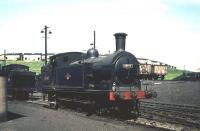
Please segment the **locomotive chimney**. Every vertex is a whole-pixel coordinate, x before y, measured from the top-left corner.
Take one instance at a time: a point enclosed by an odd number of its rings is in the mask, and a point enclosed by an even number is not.
[[[122,50],[121,51],[125,50],[125,41],[127,34],[125,33],[116,33],[114,34],[116,41],[116,51]]]

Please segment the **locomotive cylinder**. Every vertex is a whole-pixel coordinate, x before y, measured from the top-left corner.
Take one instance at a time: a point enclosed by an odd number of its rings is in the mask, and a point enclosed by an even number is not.
[[[116,51],[122,50],[123,52],[125,49],[125,42],[127,34],[125,33],[118,33],[114,34],[116,41]]]
[[[7,101],[6,92],[7,94],[6,89],[7,82],[6,79],[6,75],[4,73],[0,72],[0,122],[6,121],[7,117]]]

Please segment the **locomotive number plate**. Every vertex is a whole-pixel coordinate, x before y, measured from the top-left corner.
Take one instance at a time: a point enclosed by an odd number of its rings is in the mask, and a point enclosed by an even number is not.
[[[132,69],[133,68],[133,64],[123,64],[122,67],[127,70]]]

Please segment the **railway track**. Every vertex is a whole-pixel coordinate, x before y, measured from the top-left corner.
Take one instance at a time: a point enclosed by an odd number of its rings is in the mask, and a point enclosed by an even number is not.
[[[200,107],[196,106],[182,105],[169,104],[156,102],[150,102],[142,101],[141,104],[140,109],[141,107],[141,114],[140,118],[143,118],[151,121],[155,121],[163,123],[167,122],[168,123],[182,125],[189,127],[200,128]],[[41,96],[35,96],[37,97],[33,97],[33,99],[28,101],[28,102],[36,104],[40,104],[47,107],[51,104],[47,101],[43,101]],[[117,119],[121,121],[128,121],[133,119],[133,117],[130,117],[126,119],[122,119],[114,115],[111,115],[107,114],[109,115],[104,115],[102,116],[111,119]],[[35,99],[39,99],[37,100],[35,102]],[[86,112],[82,110],[81,112]],[[81,110],[77,110],[78,112]]]
[[[70,111],[77,112],[79,116],[80,114],[81,116],[100,121],[109,122],[113,121],[114,122],[121,122],[130,125],[138,125],[162,131],[163,130],[169,130],[172,128],[168,128],[169,126],[168,127],[156,126],[154,124],[154,126],[146,124],[142,124],[141,122],[136,122],[136,117],[133,116],[133,114],[129,114],[132,116],[127,117],[115,114],[107,113],[109,114],[104,114],[100,115],[96,113],[93,114],[88,116],[87,114],[88,112],[81,106],[80,108],[80,104],[78,108],[76,108],[76,105],[71,104],[73,103],[69,103],[66,105],[59,106],[59,109],[57,110],[64,111]],[[42,106],[49,108],[54,109],[56,108],[51,108],[50,103],[47,101],[46,100],[44,101],[41,99],[37,99],[39,100],[32,99],[32,100],[25,101],[29,103],[35,104],[44,105]]]
[[[191,127],[195,127],[200,128],[200,107],[196,106],[184,105],[170,104],[155,102],[150,102],[142,101],[141,104],[141,117],[154,120],[166,122],[177,124],[180,124]]]
[[[181,127],[183,126],[179,126],[168,123],[156,122],[152,120],[141,118],[139,118],[135,117],[135,114],[130,114],[130,116],[128,117],[123,116],[115,114],[109,114],[111,113],[99,115],[95,113],[93,115],[89,116],[91,120],[92,119],[104,121],[119,121],[127,124],[136,125],[140,125],[148,127],[157,129],[158,130],[176,130],[180,131],[185,128]],[[88,118],[87,112],[84,108],[79,106],[79,108],[75,108],[75,105],[71,105],[72,103],[70,105],[70,103],[66,106],[67,105],[60,106],[60,110],[74,111],[80,113],[84,116],[87,116]],[[27,102],[35,104],[44,105],[42,106],[49,108],[54,109],[56,108],[51,108],[50,103],[48,101],[44,101],[41,99],[37,100],[28,100]]]

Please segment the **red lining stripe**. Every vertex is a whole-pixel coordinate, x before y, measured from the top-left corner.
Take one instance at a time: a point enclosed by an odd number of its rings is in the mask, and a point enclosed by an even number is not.
[[[131,100],[132,98],[131,92],[129,91],[125,91],[124,93],[123,91],[124,100]]]
[[[140,99],[145,98],[145,91],[137,91],[136,94],[136,96],[137,94],[136,99]]]
[[[115,101],[115,97],[114,92],[110,91],[109,94],[109,100],[111,101]]]

